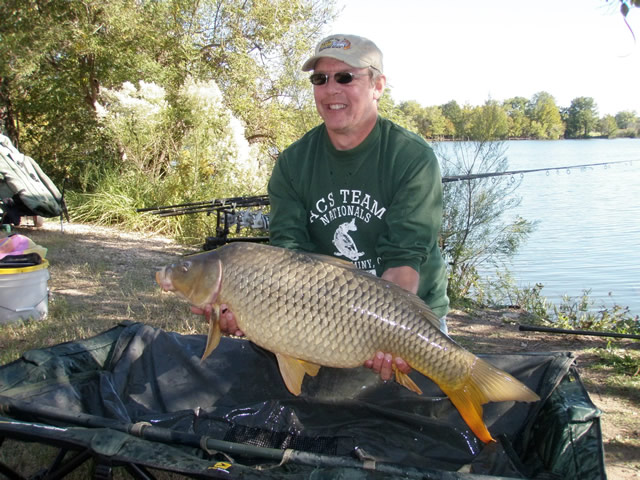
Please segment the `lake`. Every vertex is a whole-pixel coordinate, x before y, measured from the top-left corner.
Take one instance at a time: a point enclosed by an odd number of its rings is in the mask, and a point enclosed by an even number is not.
[[[538,221],[537,227],[507,267],[521,287],[543,283],[542,295],[557,305],[565,293],[574,298],[581,296],[583,289],[591,289],[590,297],[595,301],[594,307],[628,306],[633,314],[640,315],[640,139],[588,140],[530,141],[508,141],[506,155],[509,160],[508,170],[533,169],[621,161],[626,163],[580,169],[566,169],[547,172],[527,173],[521,176],[522,183],[515,193],[523,198],[520,206],[508,215],[518,214],[529,221]]]

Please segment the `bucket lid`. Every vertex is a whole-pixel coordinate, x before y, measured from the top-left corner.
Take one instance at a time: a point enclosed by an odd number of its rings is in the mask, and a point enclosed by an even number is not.
[[[48,268],[49,264],[48,260],[44,259],[41,264],[27,267],[15,268],[0,268],[0,275],[12,274],[27,273],[39,270]]]

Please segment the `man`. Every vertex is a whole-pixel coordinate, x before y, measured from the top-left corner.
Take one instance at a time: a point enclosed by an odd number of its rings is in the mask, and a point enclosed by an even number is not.
[[[419,295],[441,319],[442,329],[446,332],[445,316],[448,310],[448,298],[446,294],[446,267],[437,244],[442,215],[442,185],[438,162],[432,150],[422,138],[378,116],[378,102],[386,85],[380,49],[370,40],[353,35],[333,35],[322,40],[316,48],[315,55],[304,63],[303,71],[313,70],[311,77],[317,111],[324,122],[307,133],[279,156],[268,186],[271,207],[270,220],[270,243],[276,246],[331,255],[352,261],[356,265]],[[379,352],[365,364],[387,380],[393,376],[393,365],[405,373],[411,370],[403,359]],[[228,312],[221,316],[221,328],[227,332],[238,333],[233,316]]]

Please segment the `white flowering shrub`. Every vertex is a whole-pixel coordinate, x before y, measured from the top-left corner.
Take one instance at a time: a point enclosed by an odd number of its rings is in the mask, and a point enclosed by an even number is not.
[[[246,140],[244,125],[225,105],[222,93],[214,81],[201,82],[188,78],[173,96],[158,85],[141,81],[137,85],[127,82],[117,89],[103,89],[95,111],[103,130],[117,148],[121,161],[119,169],[106,176],[98,187],[98,191],[79,200],[76,214],[85,220],[112,223],[126,223],[139,230],[140,220],[131,218],[131,212],[140,207],[171,205],[229,197],[260,194],[265,193],[268,175],[267,167],[260,162],[260,149]],[[190,215],[161,220],[165,225],[169,223],[175,234],[185,239],[197,239],[212,232],[214,217]],[[160,228],[157,219],[147,218],[148,223]]]
[[[211,181],[220,187],[215,190],[222,191],[224,196],[248,195],[264,191],[268,173],[259,161],[259,149],[249,144],[245,137],[244,124],[224,106],[222,94],[216,83],[212,80],[205,82],[199,82],[188,79],[178,93],[180,105],[186,106],[189,113],[185,118],[188,127],[185,132],[179,158],[175,165],[181,174],[190,176],[196,181],[207,183]],[[188,175],[188,169],[193,169],[192,175]]]
[[[163,149],[164,126],[169,105],[165,98],[166,94],[164,89],[152,83],[140,81],[138,87],[129,82],[125,82],[120,89],[103,89],[101,93],[102,103],[96,103],[96,114],[105,131],[113,138],[122,159],[135,165],[141,170],[145,171],[155,168],[157,159]]]
[[[222,93],[214,81],[201,82],[188,78],[178,92],[176,105],[169,104],[165,90],[156,84],[140,81],[137,87],[128,81],[118,89],[103,89],[101,96],[104,102],[96,106],[97,116],[118,147],[122,160],[127,164],[133,165],[154,179],[178,175],[186,196],[190,196],[210,184],[218,185],[222,191],[218,195],[226,196],[247,195],[265,191],[268,172],[259,160],[259,149],[249,144],[245,137],[244,124],[225,107]]]

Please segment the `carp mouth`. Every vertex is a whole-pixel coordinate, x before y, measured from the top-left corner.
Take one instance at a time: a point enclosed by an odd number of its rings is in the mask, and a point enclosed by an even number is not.
[[[162,267],[161,269],[156,272],[155,277],[157,284],[161,287],[162,291],[167,292],[171,292],[176,290],[170,278],[166,273],[166,267]]]

